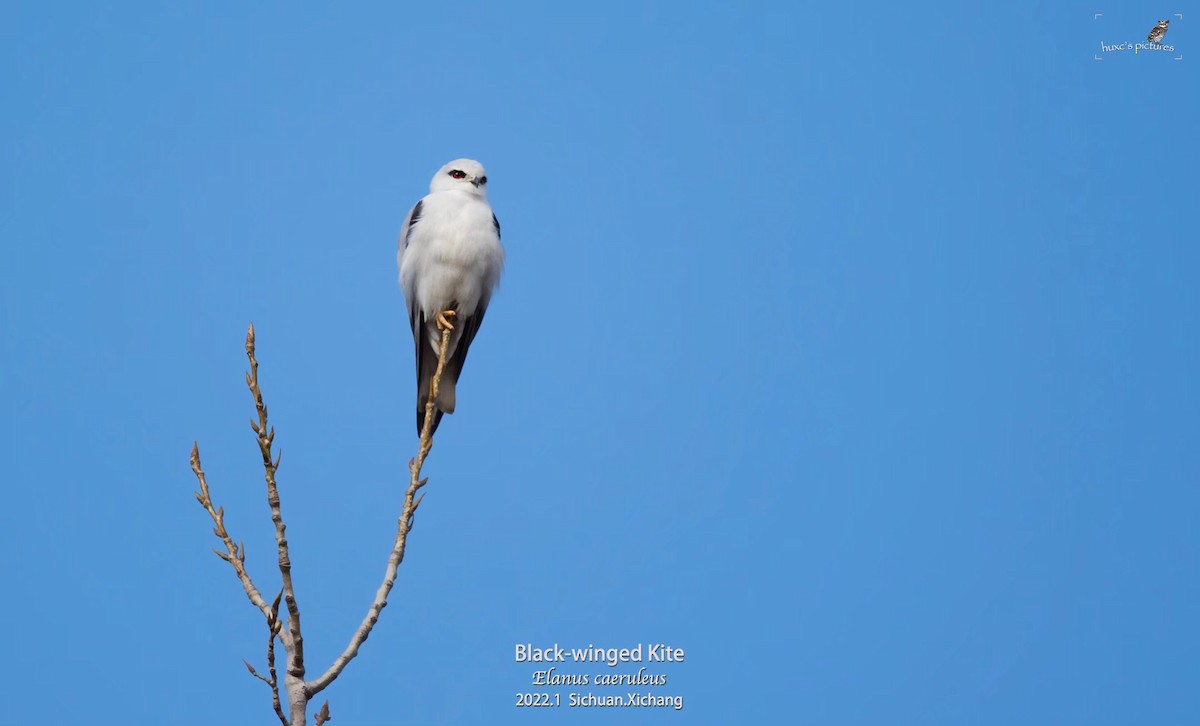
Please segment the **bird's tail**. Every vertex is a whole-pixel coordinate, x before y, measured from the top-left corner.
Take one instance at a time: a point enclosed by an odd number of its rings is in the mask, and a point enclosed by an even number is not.
[[[430,434],[436,431],[444,414],[454,412],[456,405],[456,386],[460,371],[456,361],[453,357],[446,363],[438,388],[438,396],[435,402],[434,418]],[[437,354],[425,345],[421,367],[423,373],[428,372],[421,380],[418,389],[416,424],[419,436],[424,427],[426,407],[433,375],[437,368]]]

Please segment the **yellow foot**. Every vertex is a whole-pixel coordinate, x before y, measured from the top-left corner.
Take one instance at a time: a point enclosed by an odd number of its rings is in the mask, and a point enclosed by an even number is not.
[[[455,310],[446,310],[439,313],[436,317],[437,326],[439,330],[454,330],[454,325],[447,319],[450,318],[456,317],[457,314]]]

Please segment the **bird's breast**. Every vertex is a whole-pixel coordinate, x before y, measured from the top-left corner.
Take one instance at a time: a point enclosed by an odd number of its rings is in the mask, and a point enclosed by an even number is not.
[[[410,244],[411,259],[405,261],[413,266],[411,270],[421,308],[426,311],[445,309],[453,302],[464,312],[474,310],[482,297],[489,295],[497,282],[503,263],[503,250],[496,232],[490,207],[483,203],[431,204],[427,200]]]

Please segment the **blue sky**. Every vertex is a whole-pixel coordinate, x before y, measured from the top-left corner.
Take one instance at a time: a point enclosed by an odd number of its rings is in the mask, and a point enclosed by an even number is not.
[[[1076,2],[1005,5],[731,3],[227,5],[194,2],[126,5],[7,3],[0,13],[0,240],[0,444],[5,716],[18,723],[269,723],[268,691],[240,663],[264,664],[264,627],[214,546],[186,459],[198,439],[214,494],[262,589],[274,591],[273,542],[242,375],[245,325],[257,325],[262,384],[284,459],[279,474],[312,673],[321,671],[349,639],[382,575],[414,446],[412,347],[395,272],[395,234],[441,163],[463,155],[486,163],[509,263],[427,467],[430,484],[391,603],[362,653],[327,694],[337,724],[587,722],[889,724],[1183,724],[1196,718],[1200,432],[1196,70],[1200,47],[1187,6],[1096,7]],[[684,663],[655,665],[684,710],[516,709],[535,668],[514,662],[515,644],[575,647],[665,643],[686,649]],[[1100,53],[1100,44],[1136,40],[1177,11],[1167,36],[1177,53]]]

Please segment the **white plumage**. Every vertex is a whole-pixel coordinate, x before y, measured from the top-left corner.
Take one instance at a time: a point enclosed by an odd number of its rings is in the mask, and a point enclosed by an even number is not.
[[[441,335],[436,323],[437,315],[445,310],[455,311],[446,367],[440,384],[432,430],[436,430],[443,413],[453,413],[456,401],[456,386],[469,347],[474,338],[502,272],[504,260],[499,224],[487,200],[487,177],[480,162],[460,158],[443,166],[430,182],[430,193],[416,204],[406,218],[400,233],[398,259],[400,276],[414,338],[418,387],[417,404],[417,429],[419,434],[423,426],[430,381],[436,369]]]

